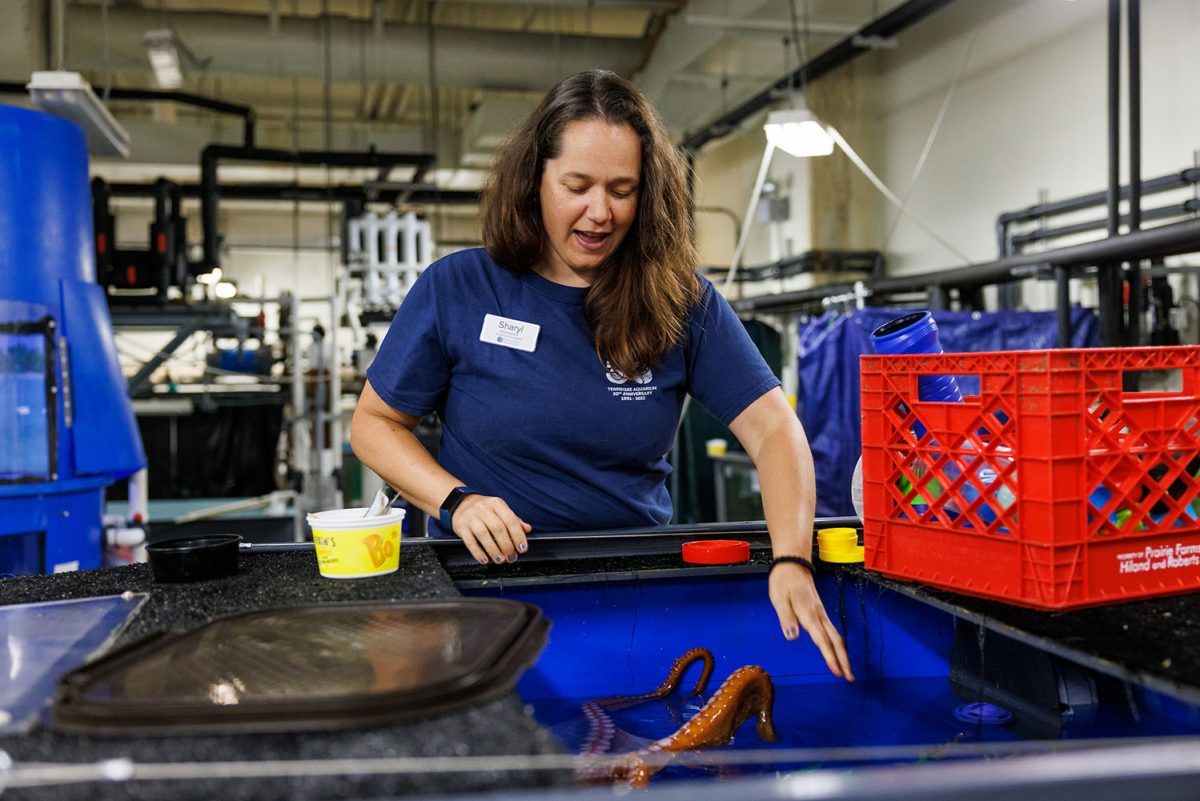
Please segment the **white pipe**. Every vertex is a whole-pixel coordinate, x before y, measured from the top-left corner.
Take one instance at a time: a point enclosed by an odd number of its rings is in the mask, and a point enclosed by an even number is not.
[[[727,296],[733,283],[737,271],[740,265],[748,239],[748,234],[753,224],[754,211],[760,198],[775,148],[772,143],[768,141],[763,153],[762,161],[754,184],[746,212],[743,217],[741,230],[730,267],[722,287],[722,293]]]
[[[131,475],[128,480],[128,492],[129,504],[126,518],[129,522],[140,523],[148,523],[150,519],[148,503],[148,468],[142,468]]]
[[[404,222],[391,210],[383,221],[382,226],[385,250],[383,262],[386,291],[386,301],[390,306],[395,307],[399,305],[402,298],[402,290],[400,273],[402,266],[399,242],[404,228]]]
[[[335,290],[332,306],[332,320],[330,328],[331,361],[330,392],[331,447],[333,455],[332,464],[334,473],[340,475],[343,464],[343,432],[341,406],[342,384],[341,376],[342,358],[339,333],[343,311],[345,307],[345,281],[339,270],[335,278]],[[341,508],[343,504],[340,489],[334,489],[334,508]]]
[[[54,46],[54,54],[53,58],[54,70],[62,71],[65,67],[66,15],[65,0],[56,0],[52,5],[52,22]],[[102,20],[97,19],[98,30],[103,31]],[[103,47],[100,51],[100,58],[103,59]]]
[[[422,222],[422,235],[419,240],[420,246],[420,255],[419,259],[422,270],[433,262],[434,256],[435,245],[432,234],[432,228],[427,219]]]
[[[380,250],[379,246],[380,230],[380,219],[371,213],[363,217],[363,230],[365,238],[365,248],[366,270],[364,274],[367,303],[374,305],[380,304],[382,296],[382,290],[378,268],[380,261]]]
[[[413,212],[409,212],[404,216],[403,239],[403,264],[405,271],[403,278],[403,287],[405,294],[412,287],[421,268],[418,256],[418,236],[421,231],[422,224]]]

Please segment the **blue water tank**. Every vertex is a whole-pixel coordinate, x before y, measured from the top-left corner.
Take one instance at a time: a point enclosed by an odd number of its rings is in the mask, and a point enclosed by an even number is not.
[[[97,567],[101,565],[103,490],[107,485],[145,466],[145,455],[119,364],[105,294],[96,281],[87,152],[83,131],[73,123],[40,112],[0,105],[0,574],[43,572]]]

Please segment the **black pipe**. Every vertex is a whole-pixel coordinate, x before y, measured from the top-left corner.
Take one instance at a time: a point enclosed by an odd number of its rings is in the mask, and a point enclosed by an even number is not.
[[[907,292],[924,292],[931,284],[959,288],[1022,280],[1045,264],[1070,268],[1105,263],[1115,263],[1132,258],[1151,259],[1200,251],[1200,218],[1100,240],[1037,253],[1017,254],[995,261],[972,264],[957,268],[910,275],[887,277],[865,282],[868,290],[874,295],[886,295]],[[787,293],[730,301],[738,312],[800,305],[829,296],[853,291],[853,283],[838,283]]]
[[[809,251],[774,262],[756,266],[740,268],[734,281],[739,283],[782,278],[807,272],[821,271],[829,273],[840,273],[851,272],[866,273],[874,277],[884,274],[885,259],[881,252],[868,250],[820,250]],[[728,274],[728,267],[711,267],[704,269],[704,274],[711,277]]]
[[[1000,309],[1007,310],[1015,308],[1019,302],[1020,294],[1019,286],[1012,286],[1005,284],[998,287],[997,304]],[[999,219],[996,226],[996,230],[998,241],[998,257],[1003,258],[1015,252],[1013,245],[1008,236],[1009,222]]]
[[[1149,344],[1157,346],[1170,346],[1180,344],[1179,333],[1171,327],[1170,312],[1175,305],[1173,291],[1166,274],[1163,262],[1159,260],[1151,263],[1150,296],[1150,303],[1154,311],[1154,327],[1148,334]]]
[[[938,284],[934,284],[927,287],[928,304],[928,308],[932,310],[945,310],[949,309],[949,302],[947,290],[944,286]]]
[[[681,147],[694,152],[711,140],[729,134],[742,122],[778,100],[780,93],[793,91],[795,86],[803,86],[858,56],[871,50],[854,43],[857,36],[889,38],[953,2],[953,0],[909,0],[833,46],[733,109],[684,139]]]
[[[404,193],[411,194],[410,200],[415,204],[473,205],[479,203],[479,192],[467,190],[436,190],[430,186],[414,188],[397,185],[385,190],[370,190],[360,185],[312,186],[291,183],[250,183],[246,184],[221,184],[220,189],[221,198],[235,200],[343,202],[353,201],[392,204]],[[108,188],[114,197],[153,197],[153,184],[113,183]],[[177,185],[183,195],[190,198],[200,198],[202,186],[193,183]]]
[[[1066,266],[1059,265],[1054,268],[1056,287],[1056,294],[1057,348],[1069,348],[1072,343],[1072,328],[1070,294],[1070,271]]]
[[[1021,210],[1000,214],[997,219],[998,225],[1015,222],[1038,219],[1043,217],[1076,211],[1106,203],[1108,199],[1108,189],[1058,201],[1031,206]],[[1200,167],[1192,167],[1173,173],[1141,181],[1141,195],[1163,192],[1200,183]],[[1120,188],[1120,198],[1125,199],[1130,197],[1131,186],[1125,185]]]
[[[375,168],[398,165],[413,165],[419,170],[435,163],[436,155],[428,153],[380,153],[373,150],[364,152],[340,151],[291,151],[238,147],[214,144],[206,147],[201,153],[201,217],[203,237],[203,259],[193,269],[198,273],[208,272],[220,265],[218,241],[218,204],[221,191],[217,178],[218,161],[223,160],[237,160],[304,165],[314,165]]]
[[[355,167],[376,168],[403,165],[428,168],[436,162],[436,154],[419,152],[408,153],[380,152],[372,150],[362,151],[294,151],[259,148],[245,148],[238,146],[213,144],[206,147],[201,156],[216,160],[236,160],[311,166]]]
[[[1032,220],[1080,210],[1105,203],[1108,196],[1107,189],[1050,203],[1039,204],[1017,211],[1003,213],[997,217],[996,228],[998,256],[1003,258],[1020,252],[1024,244],[1106,228],[1107,218],[1050,229],[1040,230],[1009,236],[1009,227],[1014,222]],[[1188,168],[1181,171],[1140,182],[1141,194],[1158,193],[1200,183],[1200,168]],[[1180,204],[1162,207],[1145,212],[1144,219],[1159,219],[1200,212],[1200,200],[1192,199]],[[1066,289],[1060,285],[1057,289],[1058,298],[1069,297],[1070,272],[1060,276],[1056,270],[1056,281],[1067,281]],[[1059,307],[1060,347],[1062,340],[1062,327],[1070,325],[1069,310]],[[1132,197],[1134,187],[1128,185],[1121,187],[1121,197]]]
[[[221,113],[242,117],[243,121],[243,143],[245,147],[253,147],[255,142],[256,113],[251,107],[184,92],[112,87],[108,90],[107,98],[113,100],[133,100],[170,101],[203,108]],[[25,83],[4,81],[0,83],[0,93],[27,94],[27,89]]]
[[[154,182],[153,186],[154,208],[155,220],[160,222],[168,220],[170,216],[171,196],[170,187],[172,182],[165,178],[160,177]]]
[[[255,145],[256,112],[251,107],[184,92],[121,88],[111,88],[108,93],[108,98],[114,100],[135,100],[168,101],[189,105],[243,118],[243,146],[252,149]]]
[[[149,249],[156,269],[155,274],[157,281],[157,296],[160,301],[165,303],[170,285],[176,279],[171,261],[175,252],[172,233],[174,228],[171,223],[172,197],[171,186],[173,182],[161,177],[154,182],[154,220],[151,226]]]
[[[1108,183],[1106,193],[1106,200],[1108,215],[1108,235],[1115,236],[1119,234],[1120,166],[1120,134],[1119,130],[1120,94],[1120,35],[1121,17],[1120,0],[1108,0],[1107,77]]]
[[[1141,158],[1140,57],[1140,0],[1127,0],[1127,40],[1129,119],[1129,231],[1136,232],[1141,228]],[[1139,259],[1130,262],[1126,279],[1129,287],[1129,342],[1135,346],[1141,344],[1142,332],[1142,292],[1141,265]]]
[[[96,279],[99,284],[105,285],[111,270],[111,253],[114,246],[114,227],[110,207],[110,192],[109,185],[104,179],[97,176],[91,180],[93,207],[93,219],[94,245],[96,257]]]
[[[936,272],[931,275],[890,277],[873,282],[873,286],[881,292],[909,291],[934,283],[955,286],[966,284],[989,284],[1021,279],[1030,272],[1022,269],[1048,264],[1072,267],[1126,260],[1135,257],[1144,259],[1200,251],[1200,220],[1188,220],[1175,224],[1167,225],[1115,237],[1038,253],[1013,255],[1005,259]]]
[[[1120,0],[1108,0],[1107,98],[1108,172],[1107,205],[1107,230],[1110,237],[1119,236],[1120,156],[1119,150],[1120,142],[1119,125],[1120,39],[1121,13]],[[1099,323],[1101,344],[1112,347],[1123,345],[1123,299],[1121,293],[1121,275],[1119,262],[1098,263]]]
[[[1109,222],[1105,217],[1050,229],[1038,230],[1012,236],[1008,241],[1008,250],[1009,255],[1021,252],[1024,245],[1106,228]],[[1183,202],[1147,210],[1142,215],[1143,220],[1155,220],[1183,216],[1200,212],[1200,200],[1194,198]],[[1122,215],[1119,219],[1121,224],[1127,224],[1130,220],[1129,215]]]

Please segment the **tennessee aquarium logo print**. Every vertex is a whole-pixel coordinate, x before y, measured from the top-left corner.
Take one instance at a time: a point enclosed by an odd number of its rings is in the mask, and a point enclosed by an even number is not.
[[[657,387],[651,384],[653,380],[653,372],[648,369],[631,380],[612,367],[611,363],[605,362],[605,376],[609,383],[608,390],[613,398],[624,401],[637,401],[644,400],[656,391]]]
[[[614,369],[610,363],[605,361],[606,377],[610,383],[620,385],[628,383],[629,379],[619,372]],[[634,380],[636,384],[641,385],[649,384],[653,378],[653,374],[651,370],[647,369],[646,371],[637,376]]]

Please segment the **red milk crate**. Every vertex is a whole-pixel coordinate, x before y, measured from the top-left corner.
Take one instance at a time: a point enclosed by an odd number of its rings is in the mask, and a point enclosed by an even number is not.
[[[886,575],[1038,609],[1062,610],[1200,590],[1200,347],[1157,348],[1023,351],[932,355],[864,356],[861,361],[865,566]],[[933,375],[978,376],[981,393],[957,403],[920,401],[918,377]],[[1175,391],[1124,392],[1125,374],[1167,370],[1152,377],[1174,379]]]

